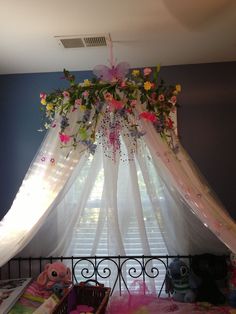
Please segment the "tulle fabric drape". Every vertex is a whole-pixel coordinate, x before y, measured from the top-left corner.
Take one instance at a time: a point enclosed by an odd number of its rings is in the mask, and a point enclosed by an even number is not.
[[[179,150],[177,154],[173,154],[171,150],[166,150],[164,145],[161,142],[161,138],[157,136],[153,127],[149,124],[145,123],[146,134],[145,141],[150,150],[153,157],[154,164],[157,166],[162,164],[161,169],[165,169],[165,175],[161,178],[170,178],[168,185],[169,187],[174,186],[175,190],[179,195],[178,199],[182,201],[186,206],[187,209],[191,212],[201,221],[203,225],[224,243],[231,251],[236,252],[236,243],[235,239],[236,233],[236,223],[229,215],[210,187],[195,166],[192,160],[184,150],[182,146],[178,142]]]
[[[41,227],[46,223],[48,214],[52,211],[54,206],[58,201],[58,197],[63,195],[65,191],[65,183],[69,180],[74,168],[77,164],[84,152],[80,151],[72,151],[68,157],[67,152],[62,152],[60,148],[60,144],[58,136],[59,126],[49,131],[38,151],[27,172],[19,190],[13,202],[11,207],[0,223],[0,244],[1,250],[0,265],[5,264],[9,259],[13,257],[25,247]],[[76,123],[76,117],[71,118],[72,128]]]
[[[18,253],[29,256],[62,255],[129,254],[174,254],[225,253],[229,249],[236,252],[236,224],[228,215],[195,168],[189,157],[178,142],[178,153],[174,153],[155,130],[151,123],[139,121],[146,134],[137,140],[136,154],[131,154],[129,148],[131,139],[121,135],[121,148],[119,152],[107,151],[104,140],[99,142],[94,156],[90,155],[80,147],[69,152],[60,148],[57,127],[50,130],[29,169],[11,208],[2,221],[0,227],[0,243],[1,249],[0,266]],[[73,114],[70,127],[76,126],[77,116]]]

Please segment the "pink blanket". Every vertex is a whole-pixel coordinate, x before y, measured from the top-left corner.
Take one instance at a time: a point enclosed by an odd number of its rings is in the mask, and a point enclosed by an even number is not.
[[[173,301],[171,298],[158,298],[154,296],[150,295],[142,296],[134,295],[130,296],[126,295],[124,296],[115,296],[111,297],[107,310],[107,314],[158,314],[170,313],[179,314],[202,314],[206,313],[211,314],[236,314],[236,310],[228,306],[214,306],[208,303],[182,303]]]

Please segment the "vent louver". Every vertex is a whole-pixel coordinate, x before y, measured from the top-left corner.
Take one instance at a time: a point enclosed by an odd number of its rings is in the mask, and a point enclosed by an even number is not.
[[[61,42],[65,49],[66,48],[73,48],[84,47],[84,44],[81,38],[69,38],[67,39],[60,39]]]
[[[56,36],[56,37],[59,41],[59,43],[63,45],[64,48],[73,48],[92,47],[97,47],[108,46],[107,41],[109,37],[108,36],[94,35],[89,36],[87,35],[83,36],[80,35],[76,36]]]
[[[106,38],[103,36],[99,36],[101,37],[86,37],[84,38],[84,42],[87,47],[95,47],[100,46],[104,46],[108,45],[106,43]]]

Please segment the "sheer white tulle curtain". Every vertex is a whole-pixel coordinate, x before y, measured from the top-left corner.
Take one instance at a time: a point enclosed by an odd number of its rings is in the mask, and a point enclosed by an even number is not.
[[[210,191],[206,183],[202,181],[192,162],[179,143],[178,153],[174,153],[149,122],[142,122],[142,128],[146,133],[137,140],[135,154],[131,149],[130,138],[125,135],[125,121],[121,121],[124,126],[120,136],[121,147],[116,154],[106,146],[106,140],[98,140],[98,146],[93,156],[79,148],[69,153],[60,148],[57,127],[50,130],[28,172],[10,210],[1,222],[0,231],[1,254],[0,261],[2,265],[18,253],[22,256],[76,255],[81,256],[118,254],[123,255],[143,254],[147,255],[178,254],[193,254],[206,252],[225,253],[230,249],[236,253],[236,225]],[[71,128],[76,125],[77,117],[73,112]]]
[[[15,198],[11,207],[0,223],[0,242],[1,250],[0,265],[6,264],[5,263],[23,249],[46,222],[48,214],[52,211],[60,192],[62,196],[65,187],[65,183],[70,179],[71,174],[84,152],[74,151],[68,156],[66,152],[61,152],[60,145],[58,138],[58,127],[56,127],[48,133],[38,151],[27,172],[20,188]],[[72,117],[71,121],[72,125],[76,123],[76,117]]]

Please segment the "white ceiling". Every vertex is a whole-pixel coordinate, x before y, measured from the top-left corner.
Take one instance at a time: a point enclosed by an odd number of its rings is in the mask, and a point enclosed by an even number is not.
[[[109,49],[105,47],[91,48],[78,48],[66,49],[58,43],[55,36],[65,36],[87,34],[110,34],[113,44],[113,51],[117,62],[126,61],[133,67],[151,66],[159,63],[163,65],[171,65],[231,61],[236,61],[236,0],[114,0],[0,0],[0,74],[62,71],[64,67],[70,70],[89,70],[98,64],[108,64]]]

